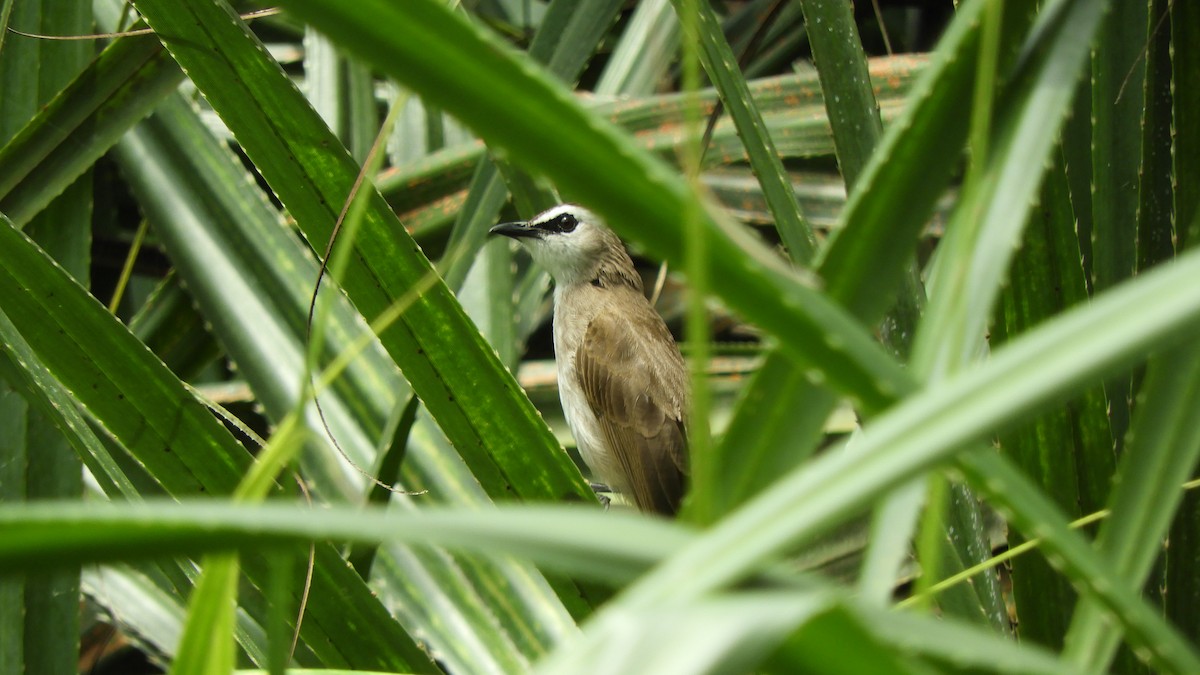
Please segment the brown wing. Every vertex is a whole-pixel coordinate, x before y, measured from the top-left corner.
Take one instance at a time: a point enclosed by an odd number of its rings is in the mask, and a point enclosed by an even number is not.
[[[676,513],[686,487],[687,453],[686,423],[689,383],[686,367],[670,334],[660,318],[645,302],[635,311],[602,310],[589,325],[575,357],[576,370],[585,397],[598,419],[603,436],[626,478],[634,500],[641,510],[672,514]]]

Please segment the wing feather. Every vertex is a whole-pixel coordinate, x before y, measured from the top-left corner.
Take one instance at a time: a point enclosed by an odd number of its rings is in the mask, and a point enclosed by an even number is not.
[[[667,514],[676,513],[686,487],[687,455],[686,420],[689,384],[686,367],[670,334],[662,320],[648,303],[632,314],[611,309],[600,311],[589,324],[575,358],[576,371],[586,400],[596,415],[604,441],[615,458],[639,509]]]

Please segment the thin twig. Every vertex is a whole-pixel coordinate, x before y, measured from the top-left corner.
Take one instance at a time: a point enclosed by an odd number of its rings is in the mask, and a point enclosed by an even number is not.
[[[1042,542],[1042,538],[1034,538],[1024,542],[956,574],[946,578],[930,586],[922,596],[929,597],[965,581],[978,574],[998,566],[1003,563],[1038,547]],[[1112,513],[1107,509],[1102,509],[1075,520],[1068,524],[1071,529],[1076,529],[1108,517]],[[897,603],[896,607],[901,609],[915,604],[919,601],[918,596],[914,595]],[[1182,484],[1182,490],[1187,491],[1200,488],[1200,479],[1195,479]]]
[[[155,34],[155,30],[148,28],[109,33],[101,33],[74,35],[52,35],[26,32],[10,27],[6,30],[17,35],[29,38],[54,41],[80,41],[102,39],[112,39],[124,37]],[[268,8],[239,15],[245,22],[255,19],[278,14],[283,10],[279,8]]]
[[[1145,59],[1151,42],[1161,28],[1164,22],[1169,16],[1170,10],[1174,3],[1174,0],[1169,0],[1167,5],[1147,40],[1138,56],[1134,61],[1126,75],[1118,91],[1114,104],[1115,105],[1120,102],[1124,91],[1137,67],[1139,63]]]
[[[649,299],[651,306],[656,306],[659,298],[664,287],[667,278],[668,266],[667,262],[664,260],[659,267],[652,293]]]
[[[109,303],[109,310],[111,314],[116,314],[128,283],[132,275],[133,269],[143,243],[148,227],[148,220],[143,217],[139,225],[123,266],[115,288]]]
[[[350,208],[359,194],[370,168],[374,165],[380,149],[384,146],[386,137],[401,106],[398,100],[392,107],[364,160],[334,225],[321,260],[311,296],[306,321],[306,342],[311,344],[317,302],[320,288],[325,275],[338,237]],[[381,481],[369,472],[358,465],[348,454],[333,434],[319,398],[319,388],[314,387],[312,393],[313,403],[329,440],[341,456],[354,470],[377,486],[396,494],[409,496],[426,493],[425,491],[413,492],[398,489]]]
[[[289,661],[293,660],[300,637],[302,623],[306,612],[307,604],[310,594],[315,565],[315,542],[310,542],[310,547],[306,569],[305,580],[295,623],[293,637],[289,653]],[[312,507],[313,501],[310,491],[299,473],[293,472],[294,477],[310,508]]]
[[[758,48],[769,29],[773,20],[783,8],[784,0],[775,0],[774,4],[770,7],[759,23],[739,58],[738,64],[739,70],[744,71],[750,59],[757,54]],[[700,159],[701,165],[712,140],[716,125],[724,111],[724,105],[719,95],[707,122],[701,142],[701,154]]]
[[[871,2],[876,19],[880,29],[886,52],[889,56],[893,56],[893,50],[885,23],[884,23],[880,6],[879,0],[871,0]]]

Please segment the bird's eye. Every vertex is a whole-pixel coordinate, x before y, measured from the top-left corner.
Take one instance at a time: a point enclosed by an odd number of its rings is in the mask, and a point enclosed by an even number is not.
[[[552,222],[552,226],[555,231],[561,233],[568,233],[574,231],[578,223],[577,219],[572,215],[568,213],[564,213],[556,217]]]

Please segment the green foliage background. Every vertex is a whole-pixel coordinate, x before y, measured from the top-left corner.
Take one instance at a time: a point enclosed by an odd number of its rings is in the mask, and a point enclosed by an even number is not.
[[[106,619],[173,672],[226,673],[237,667],[402,672],[1200,672],[1200,499],[1187,489],[1200,453],[1200,258],[1188,248],[1200,234],[1200,22],[1195,3],[1160,0],[966,0],[954,6],[805,0],[550,0],[283,1],[281,15],[222,0],[2,0],[0,25],[56,37],[146,27],[142,34],[67,42],[0,32],[0,672],[71,673],[81,633]],[[643,255],[681,273],[661,302],[695,363],[698,408],[692,494],[678,522],[600,508],[569,454],[543,360],[547,278],[485,231],[500,219],[529,216],[562,198],[594,208]],[[307,316],[321,257],[330,261],[309,334]],[[729,323],[753,325],[763,338],[727,346]],[[719,100],[724,112],[703,149],[704,121]],[[1071,521],[1092,513],[1101,523],[1078,530]],[[420,494],[394,495],[367,476]],[[966,569],[969,583],[934,584]],[[348,204],[335,248],[327,244]]]

